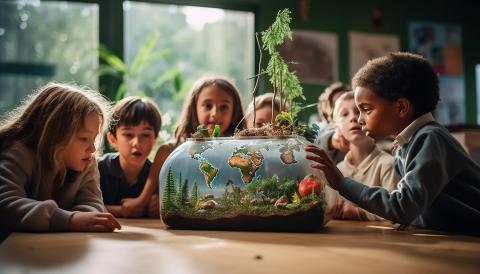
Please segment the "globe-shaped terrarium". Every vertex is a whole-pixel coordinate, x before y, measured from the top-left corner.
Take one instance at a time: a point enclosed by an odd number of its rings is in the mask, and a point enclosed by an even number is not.
[[[285,136],[276,138],[268,137],[218,138],[190,139],[174,150],[164,163],[160,176],[161,216],[165,224],[172,228],[195,229],[257,230],[272,231],[314,231],[324,226],[330,217],[335,198],[335,192],[327,186],[323,175],[319,170],[309,168],[310,162],[305,157],[304,145],[308,142],[301,136]]]

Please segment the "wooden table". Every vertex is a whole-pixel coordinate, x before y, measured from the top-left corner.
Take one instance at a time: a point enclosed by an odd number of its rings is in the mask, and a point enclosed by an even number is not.
[[[123,230],[113,233],[14,233],[0,245],[0,273],[166,273],[170,274],[189,273],[293,273],[480,273],[480,238],[455,235],[447,235],[436,232],[417,230],[397,231],[387,222],[330,221],[325,230],[315,233],[278,233],[256,232],[202,231],[174,230],[168,229],[158,220],[132,220],[122,219]]]

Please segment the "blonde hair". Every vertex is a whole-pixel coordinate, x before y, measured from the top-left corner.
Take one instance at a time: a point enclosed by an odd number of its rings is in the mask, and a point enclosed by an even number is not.
[[[330,123],[333,119],[333,114],[334,104],[333,99],[336,94],[342,92],[346,92],[351,91],[350,87],[340,82],[334,82],[326,88],[324,92],[319,96],[317,106],[318,113],[321,115],[321,118]]]
[[[227,79],[221,76],[207,75],[196,81],[189,93],[185,99],[181,115],[174,131],[175,141],[175,146],[177,146],[183,142],[194,133],[199,125],[198,117],[196,109],[196,104],[200,94],[203,89],[209,86],[215,85],[229,94],[232,98],[234,107],[231,122],[228,128],[224,131],[224,135],[229,136],[234,134],[236,128],[241,129],[245,128],[245,123],[242,119],[244,115],[239,93],[236,87]]]
[[[265,93],[255,98],[255,111],[264,107],[272,107],[272,102],[273,104],[273,111],[279,113],[280,113],[281,105],[280,99],[276,96],[275,100],[273,99],[274,95],[273,93]],[[248,106],[246,111],[245,118],[247,125],[253,122],[254,102],[252,101]],[[288,106],[286,106],[286,109],[288,109]],[[283,110],[286,111],[288,110]]]
[[[33,151],[41,182],[40,197],[45,199],[54,198],[62,189],[67,171],[62,159],[63,151],[75,134],[83,125],[86,116],[92,113],[98,114],[103,127],[107,124],[106,120],[109,110],[109,105],[106,99],[97,92],[74,86],[56,83],[49,83],[39,89],[25,100],[22,105],[7,115],[0,128],[0,147],[4,147],[15,141],[21,142]],[[100,145],[101,139],[97,137],[96,143]],[[53,180],[46,181],[48,177]]]
[[[335,103],[333,111],[333,121],[336,121],[338,115],[339,107],[340,109],[340,104],[346,101],[349,101],[354,100],[354,92],[352,91],[350,91],[343,94],[339,97]]]

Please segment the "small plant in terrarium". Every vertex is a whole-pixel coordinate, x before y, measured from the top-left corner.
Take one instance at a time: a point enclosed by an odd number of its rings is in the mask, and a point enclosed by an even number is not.
[[[302,87],[295,73],[289,70],[288,65],[283,59],[276,48],[283,43],[285,39],[292,39],[292,33],[289,25],[291,21],[290,11],[287,9],[278,12],[275,22],[266,30],[261,33],[261,38],[263,45],[261,47],[257,32],[256,37],[257,43],[260,50],[260,59],[258,68],[259,72],[256,76],[256,82],[252,93],[253,97],[253,123],[255,126],[256,114],[255,102],[259,80],[261,75],[267,75],[273,87],[272,114],[271,123],[266,124],[260,128],[252,128],[239,131],[234,135],[239,136],[277,136],[300,135],[312,142],[315,138],[319,129],[317,125],[310,127],[307,125],[301,125],[295,117],[302,108],[297,100],[305,100]],[[279,94],[280,104],[280,113],[274,118],[274,110],[273,103]],[[263,50],[267,51],[270,57],[266,69],[262,70],[262,64]],[[289,111],[286,110],[287,103],[289,107]]]
[[[199,125],[196,129],[196,131],[193,135],[192,133],[192,138],[215,138],[220,136],[220,134],[221,130],[220,125],[216,124],[214,127],[211,136],[208,130],[204,125]]]

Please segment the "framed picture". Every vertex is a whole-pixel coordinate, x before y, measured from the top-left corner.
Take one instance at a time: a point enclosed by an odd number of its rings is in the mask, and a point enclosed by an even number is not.
[[[427,22],[411,22],[409,25],[409,51],[419,54],[430,60],[432,64],[439,76],[440,95],[441,99],[434,114],[438,122],[447,125],[451,125],[464,124],[466,115],[465,108],[465,85],[463,65],[461,34],[461,26],[453,24],[446,24]]]
[[[356,32],[349,32],[350,52],[350,73],[351,79],[359,69],[369,60],[379,57],[383,56],[391,52],[395,52],[399,51],[399,40],[398,36],[394,35],[373,34]]]
[[[290,70],[295,71],[300,81],[306,83],[327,84],[338,80],[338,39],[336,34],[324,32],[296,30],[292,30],[292,40],[287,39],[278,49],[280,54],[289,65]]]

